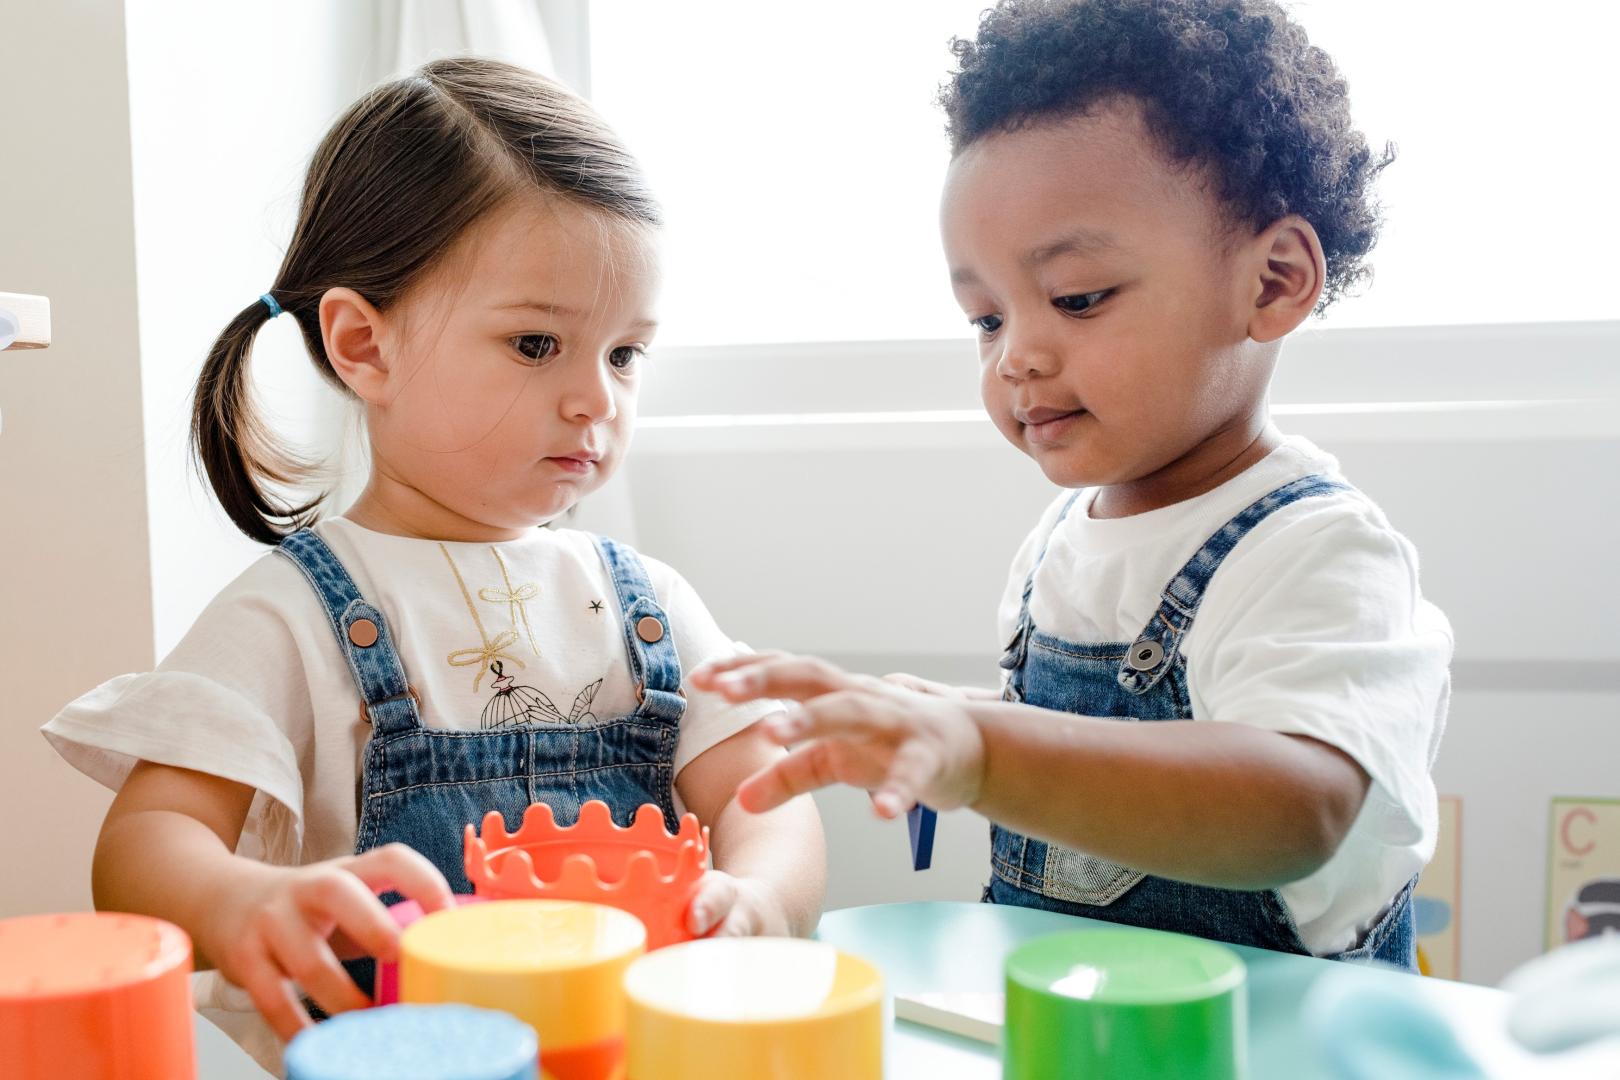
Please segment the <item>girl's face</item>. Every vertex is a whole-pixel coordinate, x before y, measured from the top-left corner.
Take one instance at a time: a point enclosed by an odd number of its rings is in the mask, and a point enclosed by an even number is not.
[[[1228,244],[1225,215],[1196,170],[1175,167],[1156,149],[1135,106],[1127,102],[1068,120],[984,137],[960,153],[950,166],[942,206],[943,239],[956,297],[979,333],[982,395],[989,414],[1007,439],[1037,461],[1049,479],[1065,487],[1130,484],[1172,465],[1237,418],[1261,409],[1274,353],[1247,340],[1254,295],[1241,261],[1254,256],[1240,243]]]
[[[646,230],[563,200],[532,197],[514,200],[473,227],[424,279],[384,315],[377,345],[387,369],[380,393],[365,395],[373,464],[372,492],[385,486],[392,517],[415,505],[425,523],[412,531],[453,535],[512,534],[556,517],[610,478],[627,450],[633,428],[642,365],[655,328],[654,302],[659,281],[655,256]]]

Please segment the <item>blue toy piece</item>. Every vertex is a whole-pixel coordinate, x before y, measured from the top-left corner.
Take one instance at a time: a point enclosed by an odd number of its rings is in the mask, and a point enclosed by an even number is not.
[[[505,1013],[459,1005],[421,1005],[399,1004],[342,1013],[299,1034],[288,1047],[284,1061],[287,1080],[392,1080],[404,1076],[428,1080],[539,1080],[538,1043],[533,1028]]]
[[[1443,933],[1450,927],[1452,920],[1451,905],[1445,901],[1430,897],[1413,896],[1412,900],[1416,935],[1422,937]]]
[[[914,872],[930,869],[937,817],[937,811],[918,803],[907,812],[908,827]]]

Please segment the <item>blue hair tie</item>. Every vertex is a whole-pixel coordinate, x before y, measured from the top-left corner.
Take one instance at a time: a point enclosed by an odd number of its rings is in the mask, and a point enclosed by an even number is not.
[[[260,300],[269,310],[271,320],[283,313],[283,309],[270,293],[261,295]]]

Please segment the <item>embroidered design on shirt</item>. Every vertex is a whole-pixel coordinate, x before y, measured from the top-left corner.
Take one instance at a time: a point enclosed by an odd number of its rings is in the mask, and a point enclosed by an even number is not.
[[[481,727],[486,730],[521,726],[532,723],[580,724],[596,722],[596,717],[590,707],[604,680],[598,679],[577,694],[569,714],[565,717],[546,694],[531,687],[514,685],[513,677],[503,673],[501,663],[497,660],[489,669],[497,676],[493,684],[495,695],[487,704],[481,716]]]
[[[528,721],[531,707],[546,697],[530,687],[515,685],[513,676],[503,674],[503,665],[501,661],[496,661],[488,668],[496,677],[492,685],[495,693],[484,709],[481,716],[481,728],[485,730],[519,726]]]
[[[590,603],[589,608],[594,613],[600,613],[603,608],[603,603],[599,600],[595,600]]]
[[[514,633],[520,622],[535,657],[540,655],[526,611],[526,602],[539,596],[538,586],[528,582],[514,590],[506,564],[497,548],[491,547],[491,552],[500,566],[505,589],[485,588],[479,590],[479,598],[490,604],[506,604]]]
[[[473,689],[476,694],[481,688],[482,676],[496,660],[509,661],[521,668],[525,666],[521,660],[504,652],[519,640],[514,630],[506,630],[491,638],[485,630],[472,597],[452,557],[444,544],[440,542],[439,547],[451,569],[482,642],[481,647],[457,650],[447,655],[447,662],[453,666],[478,666]]]

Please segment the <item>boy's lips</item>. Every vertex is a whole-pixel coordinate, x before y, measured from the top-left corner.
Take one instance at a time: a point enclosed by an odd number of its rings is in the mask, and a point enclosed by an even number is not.
[[[1034,445],[1054,442],[1062,438],[1076,422],[1088,414],[1083,408],[1065,409],[1046,407],[1036,407],[1027,409],[1014,409],[1014,418],[1023,426],[1025,438]]]

